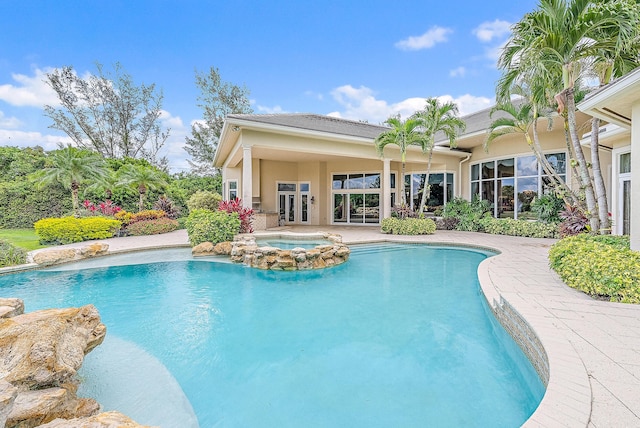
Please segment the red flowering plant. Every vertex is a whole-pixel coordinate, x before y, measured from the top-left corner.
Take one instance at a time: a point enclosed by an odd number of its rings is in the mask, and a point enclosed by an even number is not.
[[[241,199],[235,198],[237,199],[231,200],[221,201],[218,206],[218,211],[223,211],[229,213],[238,213],[239,219],[241,220],[240,233],[253,233],[252,222],[254,211],[253,209],[243,207]]]
[[[91,216],[114,216],[117,212],[121,211],[121,207],[115,205],[112,201],[108,200],[103,201],[96,204],[88,200],[84,200],[83,205],[86,215]]]

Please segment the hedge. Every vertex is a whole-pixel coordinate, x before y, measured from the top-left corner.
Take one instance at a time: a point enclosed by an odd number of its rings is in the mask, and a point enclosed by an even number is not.
[[[138,221],[127,226],[127,231],[128,235],[137,236],[167,233],[178,229],[179,225],[178,221],[165,217],[156,219]]]
[[[482,225],[485,233],[494,234],[515,236],[541,238],[559,238],[558,225],[554,223],[545,223],[537,221],[520,220],[508,218],[502,219],[498,219],[491,217],[486,217],[481,220]]]
[[[41,243],[56,244],[66,244],[88,240],[109,238],[114,236],[121,226],[119,221],[102,217],[87,217],[83,218],[69,217],[61,218],[47,218],[37,221],[34,225],[35,230],[40,239]]]
[[[628,244],[628,238],[609,236],[592,236],[584,234],[565,238],[553,245],[549,252],[550,265],[560,276],[566,284],[597,298],[605,298],[614,302],[632,303],[640,304],[640,253],[630,250]]]
[[[186,221],[186,227],[190,242],[193,247],[203,242],[211,242],[215,244],[220,242],[231,241],[235,235],[239,233],[241,223],[237,213],[229,213],[221,211],[212,211],[205,209],[193,209],[190,213]]]
[[[418,235],[431,234],[435,233],[436,225],[432,219],[408,218],[403,219],[392,217],[384,218],[381,223],[381,232],[383,233],[401,235]]]

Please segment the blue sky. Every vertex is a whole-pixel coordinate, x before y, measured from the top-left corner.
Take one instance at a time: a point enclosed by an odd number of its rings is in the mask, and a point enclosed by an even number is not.
[[[509,26],[536,7],[536,0],[423,1],[281,1],[111,0],[107,1],[67,0],[1,0],[0,9],[0,145],[25,147],[39,145],[49,150],[69,141],[62,132],[48,128],[52,121],[43,115],[43,104],[56,105],[55,94],[43,83],[44,74],[57,67],[72,66],[81,76],[94,71],[96,61],[110,70],[113,63],[120,62],[136,83],[155,84],[164,91],[163,124],[172,130],[164,150],[173,171],[187,169],[184,137],[201,114],[195,103],[199,93],[194,83],[194,70],[207,71],[212,65],[218,68],[224,80],[247,87],[255,113],[308,112],[379,123],[392,114],[408,115],[423,107],[425,98],[434,96],[456,101],[463,115],[492,105],[495,83],[500,76],[495,66],[500,47],[509,36]]]

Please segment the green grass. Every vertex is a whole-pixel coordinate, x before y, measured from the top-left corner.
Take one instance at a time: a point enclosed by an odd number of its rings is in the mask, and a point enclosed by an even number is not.
[[[46,247],[46,245],[40,245],[38,237],[33,229],[0,229],[0,240],[5,240],[16,246],[26,249],[28,251]]]

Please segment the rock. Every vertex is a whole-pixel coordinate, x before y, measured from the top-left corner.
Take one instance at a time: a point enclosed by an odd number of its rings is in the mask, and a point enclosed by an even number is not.
[[[233,247],[231,242],[225,241],[227,242],[221,242],[215,245],[213,252],[217,255],[230,255]]]
[[[5,426],[12,427],[28,428],[40,426],[41,424],[49,422],[57,418],[72,418],[90,416],[99,412],[100,406],[95,400],[83,398],[79,399],[75,393],[75,387],[71,385],[71,390],[61,387],[55,387],[44,389],[20,392],[16,398]]]
[[[33,262],[45,266],[67,262],[104,255],[108,252],[109,247],[107,243],[96,242],[79,248],[75,248],[55,249],[55,248],[39,251],[32,256]]]
[[[214,252],[214,245],[210,242],[204,242],[197,245],[192,248],[192,255],[195,257],[212,255]]]
[[[63,419],[57,419],[40,426],[40,428],[151,428],[149,427],[138,424],[126,416],[116,411],[111,411],[98,414],[90,417],[65,420]]]
[[[76,256],[76,249],[47,249],[49,250],[44,250],[37,253],[33,255],[33,261],[38,264],[46,266],[75,260]]]
[[[18,393],[18,389],[9,383],[3,380],[0,380],[0,427],[5,427],[8,418],[13,406],[13,404]]]
[[[103,255],[107,253],[109,248],[109,244],[98,242],[79,248],[76,253],[82,258],[89,258]]]
[[[5,319],[0,319],[0,377],[18,387],[23,386],[30,389],[45,386],[58,386],[69,381],[81,366],[84,356],[103,341],[107,329],[101,321],[97,310],[92,304],[77,308],[42,310]]]
[[[7,318],[16,316],[24,313],[24,303],[21,299],[15,298],[0,298],[0,318]]]

